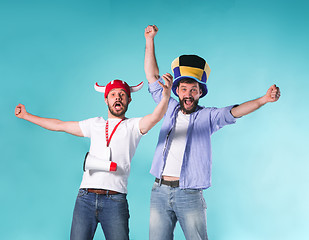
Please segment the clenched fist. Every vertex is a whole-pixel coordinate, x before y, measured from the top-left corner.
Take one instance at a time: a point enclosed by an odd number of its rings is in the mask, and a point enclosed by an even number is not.
[[[278,88],[275,84],[273,85],[268,89],[266,95],[265,93],[265,97],[267,101],[268,102],[274,102],[278,101],[278,98],[279,100],[281,94],[280,91],[279,86]]]
[[[23,119],[27,113],[27,112],[24,105],[22,104],[18,104],[15,109],[15,116],[19,118],[22,118]]]
[[[155,25],[148,25],[145,29],[145,38],[148,39],[146,38],[154,39],[154,38],[158,31],[158,27]]]

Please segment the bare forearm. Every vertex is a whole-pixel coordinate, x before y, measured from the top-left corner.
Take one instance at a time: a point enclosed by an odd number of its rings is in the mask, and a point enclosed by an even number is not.
[[[27,112],[25,106],[22,104],[18,104],[15,109],[15,116],[21,119],[23,119],[33,123],[46,129],[53,131],[61,131],[66,132],[70,134],[82,137],[84,136],[78,122],[74,121],[62,121],[57,119],[45,118],[34,115]]]
[[[152,83],[156,81],[159,77],[159,71],[155,55],[154,39],[150,38],[146,38],[145,58],[144,64],[144,68],[146,76],[147,79],[149,83]]]
[[[41,117],[28,113],[24,116],[23,120],[24,119],[35,124],[40,126],[46,129],[53,131],[63,131],[65,130],[61,127],[63,122],[63,121],[57,119],[45,118]]]
[[[146,133],[157,123],[162,119],[167,110],[170,98],[173,79],[172,75],[168,73],[162,75],[162,79],[164,80],[164,84],[159,81],[158,83],[162,88],[162,96],[160,101],[154,110],[152,114],[150,114],[141,119],[139,125],[141,133],[145,134]]]
[[[151,115],[152,120],[154,123],[152,127],[158,122],[162,119],[167,110],[169,101],[171,94],[171,89],[173,81],[173,78],[171,74],[167,73],[162,75],[162,79],[164,80],[165,84],[158,82],[158,83],[162,88],[162,96],[161,100]]]
[[[45,118],[30,114],[31,113],[26,113],[23,118],[24,119],[48,130],[55,131],[65,132],[73,135],[83,137],[83,134],[79,126],[79,123],[75,121],[62,121],[57,119]]]
[[[141,133],[145,134],[161,120],[166,112],[168,107],[169,98],[168,96],[164,96],[154,110],[153,113],[150,114],[142,118],[140,122],[140,129]]]
[[[262,106],[269,102],[274,102],[278,101],[281,95],[279,87],[277,87],[274,83],[267,91],[265,95],[257,99],[250,101],[244,103],[232,109],[231,112],[234,117],[241,117],[250,113],[258,109]]]
[[[160,102],[156,107],[151,115],[152,121],[154,123],[153,126],[162,119],[167,110],[168,106],[169,98],[171,97],[167,96],[163,96]]]
[[[243,103],[236,107],[232,108],[231,112],[234,117],[241,117],[246,115],[252,112],[253,112],[258,109],[262,106],[266,104],[267,102],[268,101],[264,98],[266,97],[260,97],[260,98]]]

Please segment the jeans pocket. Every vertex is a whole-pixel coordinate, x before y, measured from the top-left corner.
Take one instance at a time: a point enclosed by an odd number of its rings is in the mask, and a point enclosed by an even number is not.
[[[159,183],[155,182],[152,187],[152,190],[150,191],[157,191],[155,190],[159,187]]]
[[[207,205],[204,197],[203,198],[203,194],[201,194],[201,199],[203,208],[206,209],[207,209]]]
[[[109,198],[114,201],[116,202],[120,202],[125,203],[127,201],[126,196],[126,194],[117,194],[113,195],[109,195]]]
[[[184,191],[183,189],[184,193],[189,194],[199,194],[201,190],[199,189],[184,189]]]
[[[87,191],[84,189],[79,189],[78,193],[78,197],[83,197],[81,196],[87,195]]]

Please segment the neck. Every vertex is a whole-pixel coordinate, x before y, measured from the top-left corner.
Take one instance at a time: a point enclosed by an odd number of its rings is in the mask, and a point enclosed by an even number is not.
[[[180,111],[185,115],[191,114],[192,113],[188,113],[186,112],[181,109]]]
[[[116,116],[109,112],[108,113],[108,118],[111,119],[125,119],[125,114],[124,114],[120,116]]]
[[[183,114],[188,115],[194,113],[197,109],[197,107],[195,107],[194,110],[187,111],[184,109],[180,108],[180,110]]]

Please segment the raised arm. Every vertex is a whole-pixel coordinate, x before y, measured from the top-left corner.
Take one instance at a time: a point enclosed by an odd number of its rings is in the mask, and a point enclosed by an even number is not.
[[[236,107],[232,108],[231,113],[234,117],[241,117],[250,113],[258,109],[262,106],[269,102],[277,102],[280,97],[280,89],[276,85],[272,85],[268,90],[266,94],[263,96],[257,99],[253,100],[243,103]]]
[[[154,110],[151,114],[147,115],[140,120],[139,127],[142,134],[144,134],[148,132],[152,127],[162,119],[167,110],[168,105],[171,93],[171,89],[173,81],[173,78],[171,74],[167,73],[162,76],[162,80],[163,78],[165,82],[164,86],[161,82],[158,82],[162,87],[163,88],[161,101],[158,104]]]
[[[145,57],[144,66],[146,77],[148,81],[148,83],[152,83],[156,81],[159,77],[159,71],[155,55],[154,38],[158,31],[158,30],[157,26],[153,25],[149,25],[145,30],[146,47],[145,48]]]
[[[26,120],[42,127],[49,130],[54,131],[59,131],[68,133],[74,135],[78,136],[83,137],[83,134],[79,126],[79,122],[69,121],[65,122],[57,119],[44,118],[34,115],[31,114],[27,112],[24,105],[20,104],[18,104],[15,109],[15,113],[16,117]]]

